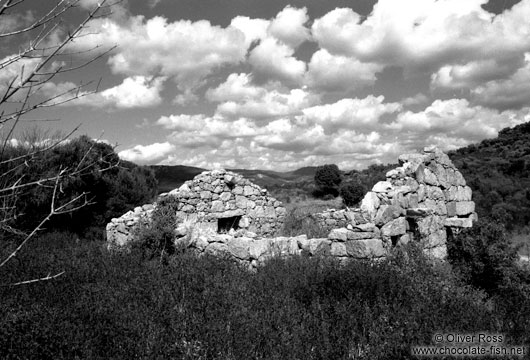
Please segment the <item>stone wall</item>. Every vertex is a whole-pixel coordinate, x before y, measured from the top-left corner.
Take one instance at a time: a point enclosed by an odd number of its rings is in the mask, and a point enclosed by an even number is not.
[[[175,238],[175,242],[198,253],[226,254],[253,267],[272,256],[280,255],[332,256],[342,260],[384,258],[395,247],[414,241],[419,243],[427,254],[437,258],[446,257],[448,235],[473,225],[476,215],[471,197],[472,193],[460,172],[456,169],[447,155],[435,148],[425,148],[423,153],[403,155],[398,158],[401,166],[388,172],[385,181],[378,182],[364,197],[359,208],[328,211],[314,215],[315,221],[330,230],[328,237],[320,239],[309,239],[304,235],[296,237],[272,237],[284,222],[285,210],[278,201],[268,196],[265,190],[236,174],[222,170],[217,170],[203,173],[165,196],[174,196],[179,200]],[[125,245],[130,239],[130,231],[140,219],[149,217],[152,212],[152,206],[147,205],[112,221],[107,227],[107,236],[110,247]],[[219,219],[238,217],[239,227],[220,233],[218,225]]]
[[[280,202],[268,195],[267,191],[238,174],[225,170],[204,171],[192,180],[186,181],[181,187],[166,194],[161,194],[160,197],[172,196],[178,200],[178,205],[176,216],[178,225],[176,235],[181,236],[187,234],[187,228],[193,227],[196,236],[215,236],[220,233],[227,233],[238,236],[263,237],[272,236],[278,232],[282,226],[286,213],[285,209]],[[149,219],[156,204],[145,205],[127,213],[119,218],[113,219],[107,226],[107,240],[110,247],[121,247],[132,240],[134,228],[141,219]]]

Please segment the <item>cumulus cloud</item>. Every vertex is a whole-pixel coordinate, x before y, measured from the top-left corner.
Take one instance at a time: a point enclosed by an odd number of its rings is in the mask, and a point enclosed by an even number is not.
[[[125,108],[148,107],[156,105],[161,103],[160,91],[162,90],[165,79],[164,77],[153,78],[142,76],[133,76],[124,80],[123,83],[117,86],[103,91],[98,95],[106,101],[103,102],[113,104],[119,108]]]
[[[273,78],[297,84],[301,82],[306,69],[306,63],[293,57],[295,51],[296,50],[274,38],[269,37],[261,41],[259,45],[254,48],[251,52],[248,61],[256,72],[267,76]]]
[[[226,64],[237,64],[245,59],[247,48],[245,35],[239,30],[230,26],[226,28],[211,25],[209,21],[203,20],[194,22],[185,20],[170,22],[166,19],[158,16],[147,20],[142,16],[133,16],[125,23],[119,23],[109,19],[103,19],[92,22],[90,29],[97,34],[79,38],[73,46],[84,49],[91,48],[97,45],[111,46],[115,44],[121,44],[109,58],[109,64],[114,73],[132,76],[164,76],[173,78],[181,90],[192,89],[202,84],[203,80],[214,70]]]
[[[151,107],[159,104],[163,101],[159,93],[163,90],[164,77],[155,78],[140,76],[135,76],[127,78],[119,85],[94,94],[81,90],[79,93],[71,92],[78,87],[74,83],[66,82],[56,84],[51,82],[45,84],[41,91],[48,97],[56,97],[54,102],[59,103],[72,98],[75,94],[81,96],[73,101],[65,102],[64,105],[81,105],[97,107],[106,107],[111,106],[122,109]]]
[[[176,150],[176,146],[168,142],[162,143],[154,143],[146,146],[140,145],[135,146],[132,148],[121,151],[118,154],[120,158],[129,161],[139,164],[152,164],[164,159],[171,153]]]
[[[11,62],[11,59],[15,58],[17,54],[13,54],[15,55],[8,56],[0,60],[0,64],[5,64],[9,63],[9,65],[1,69],[0,74],[0,92],[5,92],[12,81],[15,80],[15,85],[20,81],[22,76],[35,68],[39,64],[39,59],[33,58],[23,58],[18,60],[14,62]]]
[[[231,20],[230,27],[237,29],[242,32],[245,36],[246,42],[245,41],[247,47],[251,45],[255,41],[263,39],[267,36],[267,29],[269,28],[270,22],[269,20],[261,19],[252,19],[248,17],[242,16],[237,16]]]
[[[414,96],[405,98],[406,99],[401,100],[401,102],[404,106],[408,106],[419,105],[427,103],[430,99],[425,95],[421,93],[419,93]]]
[[[301,113],[302,109],[314,104],[319,100],[318,97],[303,89],[296,89],[288,90],[276,83],[269,83],[267,87],[253,85],[251,74],[231,74],[224,83],[220,84],[217,88],[208,90],[206,94],[207,98],[211,101],[221,102],[217,108],[217,113],[223,116],[233,118],[245,117],[255,119],[265,119],[297,114]]]
[[[315,20],[312,27],[313,36],[318,42],[320,46],[335,54],[354,56],[362,61],[416,68],[437,69],[446,64],[456,64],[486,59],[506,58],[507,54],[520,54],[522,49],[528,49],[530,45],[530,26],[527,20],[530,15],[530,1],[524,0],[498,16],[486,11],[480,7],[488,0],[471,0],[463,2],[458,0],[406,0],[402,1],[386,0],[379,0],[375,5],[371,14],[365,19],[348,7],[336,9]]]
[[[308,70],[306,76],[306,81],[310,87],[325,91],[340,91],[355,90],[375,83],[376,79],[376,73],[382,70],[383,66],[372,63],[364,63],[354,58],[340,55],[333,55],[324,49],[320,49],[313,54],[308,66]]]
[[[431,87],[434,89],[438,88],[447,89],[456,89],[473,88],[479,85],[484,84],[490,81],[502,79],[511,76],[519,67],[523,65],[522,56],[521,58],[505,59],[501,60],[491,59],[473,61],[462,65],[447,65],[443,66],[431,75]]]
[[[272,21],[269,26],[268,31],[272,36],[293,48],[295,48],[305,41],[310,39],[310,30],[305,25],[309,19],[306,8],[299,9],[287,6],[280,12],[277,15]]]
[[[341,99],[335,103],[322,105],[308,108],[303,111],[304,115],[298,119],[305,124],[318,124],[322,126],[327,134],[332,134],[337,132],[342,129],[355,129],[364,131],[368,130],[370,131],[378,129],[381,125],[379,122],[382,115],[396,112],[400,110],[402,106],[398,103],[384,103],[384,96],[377,97],[370,95],[362,99]]]
[[[246,119],[239,119],[235,121],[230,121],[217,116],[209,117],[201,114],[195,115],[182,114],[178,115],[163,116],[155,123],[173,132],[168,137],[180,145],[190,148],[205,147],[219,147],[224,140],[231,139],[238,139],[255,136],[259,131],[254,123]]]
[[[467,99],[451,99],[449,100],[436,100],[423,111],[415,112],[407,111],[399,114],[394,122],[387,126],[388,130],[399,131],[401,136],[410,140],[415,145],[431,144],[439,146],[445,149],[452,149],[488,138],[495,137],[502,128],[516,125],[524,121],[518,114],[512,111],[501,112],[479,106],[471,106]]]
[[[525,65],[520,68],[512,75],[504,79],[493,80],[486,83],[473,89],[472,93],[478,102],[486,106],[502,109],[517,109],[530,104],[530,53],[525,53]]]

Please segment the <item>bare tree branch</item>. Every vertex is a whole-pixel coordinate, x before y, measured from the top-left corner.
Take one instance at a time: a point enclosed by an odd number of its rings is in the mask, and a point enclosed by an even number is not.
[[[58,43],[52,41],[64,25],[63,16],[79,6],[80,0],[55,0],[53,5],[36,18],[31,21],[0,33],[0,39],[22,39],[27,45],[21,48],[17,53],[0,60],[0,70],[9,74],[0,87],[0,129],[5,126],[5,133],[2,137],[0,148],[0,231],[20,236],[20,242],[0,263],[1,269],[19,254],[22,249],[40,232],[53,216],[70,213],[93,203],[86,191],[76,195],[64,195],[62,191],[63,183],[94,170],[104,172],[118,166],[119,162],[106,159],[92,159],[89,154],[94,151],[94,144],[84,153],[80,161],[74,166],[61,168],[56,172],[49,172],[37,178],[29,176],[28,172],[32,165],[51,151],[65,142],[78,128],[59,138],[48,143],[23,145],[17,149],[11,143],[16,130],[28,114],[36,110],[59,106],[99,91],[99,82],[93,91],[94,81],[58,91],[54,89],[52,94],[45,86],[62,74],[82,69],[109,54],[116,47],[111,47],[102,51],[98,45],[86,50],[69,51],[68,46],[81,37],[93,35],[88,31],[90,22],[103,16],[108,16],[110,7],[116,4],[106,0],[100,0],[75,27],[66,33]],[[39,187],[51,194],[49,210],[36,226],[26,232],[16,228],[16,220],[22,216],[17,209],[17,204],[22,196]],[[0,23],[5,16],[18,16],[12,12],[26,0],[0,0]],[[49,274],[44,277],[16,282],[7,286],[14,286],[52,280],[64,274],[64,271],[53,275]],[[87,60],[69,63],[66,57],[81,56],[86,54],[92,55]]]
[[[16,286],[34,283],[38,282],[47,281],[53,280],[61,276],[66,272],[64,271],[61,272],[56,274],[52,276],[51,277],[51,273],[50,273],[45,277],[31,280],[23,281],[7,285],[4,286]]]

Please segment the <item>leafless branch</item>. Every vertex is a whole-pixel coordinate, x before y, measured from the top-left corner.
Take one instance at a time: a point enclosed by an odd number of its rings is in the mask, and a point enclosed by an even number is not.
[[[92,35],[87,30],[91,21],[109,14],[107,10],[118,2],[102,0],[70,31],[57,43],[50,41],[63,25],[62,18],[68,11],[79,6],[80,0],[55,0],[53,5],[37,18],[28,23],[0,34],[0,39],[19,38],[30,39],[26,46],[22,47],[18,53],[0,60],[0,71],[6,71],[12,75],[1,85],[0,102],[0,127],[6,127],[6,133],[2,140],[0,152],[0,230],[20,236],[22,241],[0,263],[0,268],[4,267],[9,261],[17,257],[18,253],[27,245],[53,216],[72,212],[93,203],[86,192],[64,199],[62,192],[62,186],[67,179],[86,174],[97,166],[97,171],[108,171],[119,164],[106,159],[89,160],[95,145],[91,145],[83,155],[81,161],[73,167],[60,169],[55,173],[49,173],[37,179],[28,176],[26,169],[31,169],[30,164],[61,144],[76,131],[78,127],[66,135],[49,143],[37,146],[28,146],[27,151],[23,149],[8,153],[14,155],[6,158],[5,154],[16,129],[29,113],[38,109],[58,106],[94,93],[99,90],[99,82],[94,90],[87,89],[93,87],[93,82],[79,85],[47,96],[45,85],[61,74],[78,70],[87,66],[109,54],[115,47],[101,51],[99,45],[87,50],[68,51],[68,45],[81,37]],[[48,214],[28,233],[19,230],[12,226],[20,214],[17,210],[17,199],[34,187],[50,188],[52,192]],[[3,16],[10,16],[14,8],[27,0],[0,0],[0,22]],[[56,274],[30,280],[21,281],[10,285],[14,286],[52,280],[65,273],[61,272]],[[92,55],[88,60],[76,62],[68,62],[65,57],[83,55],[87,53]]]
[[[38,282],[47,281],[53,280],[61,276],[66,272],[64,271],[61,272],[56,274],[52,276],[51,277],[51,273],[50,273],[45,277],[40,278],[31,280],[23,281],[7,285],[4,286],[16,286],[34,283]]]

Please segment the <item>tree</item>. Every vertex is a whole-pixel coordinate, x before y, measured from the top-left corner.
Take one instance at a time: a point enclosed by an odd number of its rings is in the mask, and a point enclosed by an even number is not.
[[[39,143],[20,143],[13,137],[19,124],[37,109],[45,109],[69,102],[97,91],[97,89],[85,91],[87,85],[74,86],[64,91],[47,95],[45,88],[52,83],[53,79],[64,73],[71,72],[84,67],[108,53],[111,49],[97,52],[97,48],[88,49],[83,53],[89,60],[80,60],[77,64],[67,66],[67,59],[71,59],[80,54],[69,51],[69,46],[85,32],[91,20],[108,15],[110,4],[105,0],[100,0],[84,18],[72,26],[63,21],[65,16],[75,11],[81,4],[81,0],[59,0],[47,2],[45,11],[29,18],[29,22],[21,25],[8,26],[11,24],[19,24],[20,15],[24,5],[28,5],[31,0],[0,0],[0,24],[4,25],[0,30],[0,41],[21,44],[19,51],[0,60],[0,127],[3,131],[0,148],[0,239],[13,241],[16,245],[6,256],[0,259],[0,268],[4,267],[54,216],[70,213],[85,206],[91,202],[87,192],[65,197],[62,191],[65,183],[74,177],[93,171],[94,164],[89,155],[93,148],[89,148],[75,167],[64,166],[52,172],[44,173],[38,178],[32,178],[28,170],[34,163],[51,152],[65,142],[75,129],[64,137]],[[36,225],[30,230],[17,228],[23,215],[19,207],[20,199],[31,192],[40,196],[38,189],[45,189],[51,193],[47,206],[48,210],[46,215],[36,221]],[[60,275],[60,273],[37,279],[22,281],[18,284],[52,279]],[[103,171],[115,167],[117,163],[109,162],[107,169],[97,169]]]
[[[344,185],[340,189],[340,195],[345,206],[354,206],[358,204],[363,198],[365,194],[365,189],[361,184],[357,183],[349,183]]]
[[[86,136],[81,136],[51,150],[44,154],[38,154],[33,162],[22,168],[13,170],[21,173],[17,176],[24,176],[29,180],[35,180],[56,172],[65,164],[76,168],[82,160],[92,165],[89,169],[71,176],[63,182],[59,197],[60,199],[73,198],[88,191],[92,203],[74,212],[55,216],[46,225],[47,230],[66,230],[84,235],[85,231],[94,228],[103,228],[110,219],[121,215],[132,208],[152,201],[156,194],[157,183],[153,170],[124,161],[120,162],[118,156],[110,145],[90,139]],[[46,215],[53,190],[34,186],[18,198],[18,210],[26,215],[18,220],[18,228],[26,230],[30,229],[37,225],[36,221]],[[109,166],[118,162],[120,166]]]
[[[321,166],[317,167],[314,178],[317,187],[322,196],[329,194],[334,196],[338,196],[338,189],[340,184],[342,180],[342,174],[337,165],[333,164],[328,164]]]
[[[505,283],[518,272],[516,262],[518,257],[517,248],[512,245],[506,234],[505,228],[500,222],[490,219],[480,219],[472,228],[463,230],[461,233],[453,237],[448,243],[448,258],[456,270],[471,284],[486,291],[491,294],[499,291],[501,285]]]

